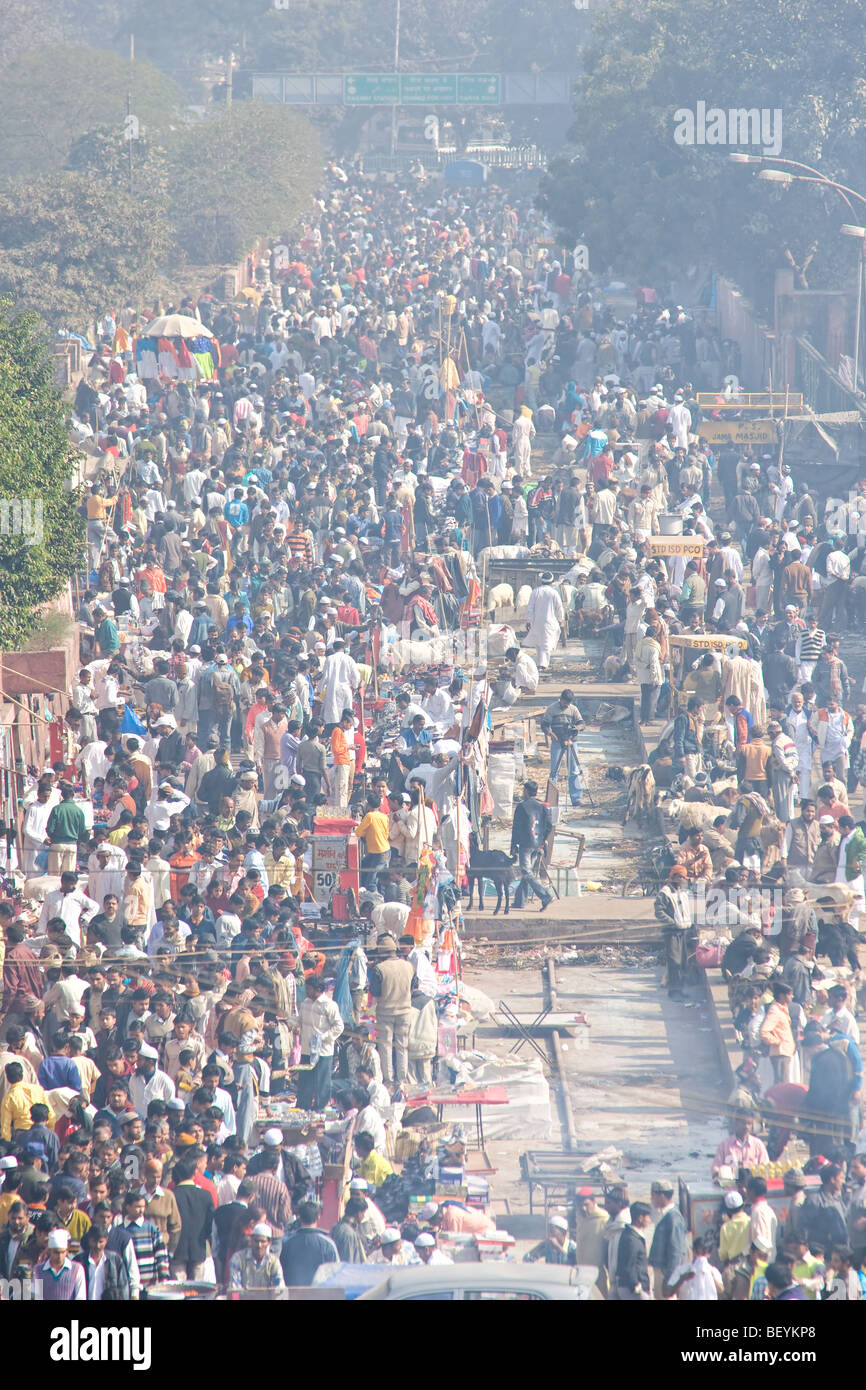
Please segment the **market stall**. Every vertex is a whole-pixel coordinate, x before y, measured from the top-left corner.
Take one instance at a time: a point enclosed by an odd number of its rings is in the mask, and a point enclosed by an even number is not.
[[[189,316],[175,314],[156,318],[144,327],[139,337],[135,339],[133,350],[136,372],[142,380],[157,379],[189,381],[208,380],[213,378],[219,365],[219,345],[210,329],[198,320]]]

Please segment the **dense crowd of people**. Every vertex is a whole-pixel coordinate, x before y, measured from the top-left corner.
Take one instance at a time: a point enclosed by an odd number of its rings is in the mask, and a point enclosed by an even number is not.
[[[215,1280],[237,1291],[309,1283],[328,1262],[441,1263],[440,1231],[486,1229],[486,1217],[431,1205],[392,1225],[375,1198],[392,1173],[383,1118],[412,1086],[430,1086],[439,1045],[441,931],[456,909],[490,798],[487,745],[492,713],[535,691],[565,633],[606,637],[605,676],[639,683],[651,782],[671,823],[672,854],[655,902],[674,1000],[713,948],[720,957],[745,1055],[734,1106],[737,1143],[714,1167],[728,1183],[722,1230],[687,1249],[682,1219],[664,1183],[646,1205],[612,1189],[602,1210],[585,1194],[569,1223],[557,1216],[533,1259],[596,1264],[609,1298],[858,1297],[866,1205],[859,1114],[858,949],[866,836],[850,808],[866,778],[866,707],[857,706],[840,643],[860,614],[866,485],[827,511],[812,479],[796,485],[780,450],[708,444],[698,390],[718,391],[716,415],[737,408],[736,360],[707,323],[651,295],[626,314],[556,242],[528,196],[377,180],[333,166],[309,222],[258,265],[251,286],[232,304],[207,295],[169,307],[163,337],[124,309],[104,317],[70,425],[93,462],[86,497],[88,572],[78,605],[82,653],[55,765],[32,771],[23,799],[19,868],[0,902],[5,941],[0,1062],[0,1278],[38,1277],[46,1299],[133,1298],[169,1277]],[[840,1215],[768,1232],[765,1166],[801,1133],[809,1151],[785,1180],[821,1183],[804,1201]],[[532,780],[513,813],[516,906],[551,899],[536,858],[553,827]],[[345,928],[314,886],[313,839],[323,824],[360,845],[360,884],[345,891]],[[501,596],[519,630],[494,658],[476,638],[487,619],[486,567],[498,558],[534,562],[532,592]],[[568,688],[544,712],[554,781],[563,766],[573,807],[583,801],[576,694]],[[352,1174],[336,1226],[320,1229],[323,1162],[352,1122]],[[258,1119],[263,1100],[287,1093],[316,1118],[311,1142],[293,1146]],[[652,549],[663,525],[703,545],[693,559]],[[550,471],[532,474],[540,435]],[[749,1128],[771,1117],[767,1147]]]

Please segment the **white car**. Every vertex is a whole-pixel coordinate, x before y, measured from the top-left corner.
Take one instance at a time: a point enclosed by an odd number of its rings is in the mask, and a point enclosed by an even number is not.
[[[602,1296],[596,1285],[597,1269],[589,1266],[574,1267],[536,1263],[518,1264],[492,1262],[416,1268],[396,1268],[378,1284],[362,1293],[358,1300],[418,1301],[449,1300],[491,1301],[500,1300],[535,1301],[559,1300],[576,1301],[602,1300]]]

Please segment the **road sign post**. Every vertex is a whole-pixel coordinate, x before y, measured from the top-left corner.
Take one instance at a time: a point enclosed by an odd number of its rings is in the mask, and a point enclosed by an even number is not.
[[[502,83],[499,74],[390,73],[386,74],[347,74],[343,80],[343,100],[346,105],[441,105],[499,105],[502,99]]]
[[[343,100],[346,105],[388,105],[399,104],[399,91],[400,81],[397,74],[354,74],[344,76]]]
[[[402,105],[454,105],[457,99],[457,77],[452,74],[413,74],[400,74],[400,101]]]
[[[457,78],[457,104],[489,104],[496,105],[501,104],[501,80],[499,74],[460,74]]]

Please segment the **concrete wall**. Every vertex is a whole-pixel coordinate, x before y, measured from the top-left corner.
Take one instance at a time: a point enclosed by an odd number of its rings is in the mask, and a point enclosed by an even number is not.
[[[757,391],[768,388],[770,375],[773,371],[774,335],[772,330],[760,322],[755,309],[733,282],[720,277],[717,282],[717,309],[719,330],[722,337],[734,340],[740,348],[741,360],[740,382],[748,389]]]
[[[65,695],[70,688],[77,673],[79,658],[79,631],[73,615],[71,591],[68,585],[66,591],[44,609],[46,616],[54,615],[67,622],[66,630],[52,647],[39,650],[0,653],[0,682],[4,691],[19,698],[25,695]]]

